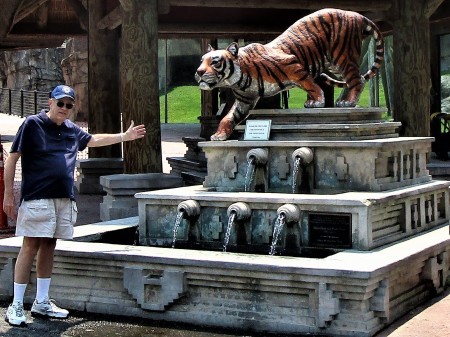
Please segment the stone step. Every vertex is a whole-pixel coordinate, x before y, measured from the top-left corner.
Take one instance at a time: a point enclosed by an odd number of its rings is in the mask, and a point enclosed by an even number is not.
[[[183,180],[187,186],[202,184],[204,181],[206,176],[206,172],[202,173],[198,172],[187,172],[183,171],[182,173],[181,171],[181,176],[183,179]]]

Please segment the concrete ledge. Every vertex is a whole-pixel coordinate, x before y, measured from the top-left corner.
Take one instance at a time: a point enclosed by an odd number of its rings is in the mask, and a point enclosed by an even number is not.
[[[125,230],[136,229],[138,225],[139,219],[138,217],[131,217],[127,218],[89,224],[75,227],[74,230],[74,241],[81,242],[91,242],[98,241],[104,238],[105,235],[115,232],[122,232]]]

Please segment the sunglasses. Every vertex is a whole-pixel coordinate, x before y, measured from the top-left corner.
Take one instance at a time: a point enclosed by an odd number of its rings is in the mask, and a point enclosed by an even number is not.
[[[65,103],[61,101],[57,101],[56,104],[57,106],[61,108],[65,106],[66,108],[70,110],[71,109],[74,107],[74,104],[70,103]]]

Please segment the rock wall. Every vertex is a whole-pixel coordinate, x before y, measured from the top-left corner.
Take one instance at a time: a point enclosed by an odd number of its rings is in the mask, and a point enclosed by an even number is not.
[[[78,37],[76,38],[67,39],[65,47],[64,58],[61,62],[61,67],[64,78],[64,82],[68,85],[74,88],[76,95],[76,102],[74,114],[74,120],[79,121],[88,122],[88,42],[87,37]]]
[[[7,51],[0,53],[0,68],[2,83],[2,87],[13,89],[48,91],[56,85],[64,81],[60,64],[64,54],[64,48],[56,48],[54,49],[36,49],[17,51]]]

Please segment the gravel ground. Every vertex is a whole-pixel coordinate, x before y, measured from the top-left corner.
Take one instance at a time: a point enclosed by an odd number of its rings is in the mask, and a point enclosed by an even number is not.
[[[262,337],[263,335],[240,334],[232,332],[219,332],[213,329],[199,328],[170,323],[146,321],[131,318],[127,319],[116,317],[108,317],[104,315],[97,315],[80,312],[71,312],[71,314],[66,320],[36,318],[32,317],[29,312],[30,306],[26,306],[28,327],[13,327],[3,320],[8,304],[5,302],[0,302],[0,336],[3,337],[112,337],[122,336],[131,337],[220,337],[229,337],[233,336],[248,337]]]

